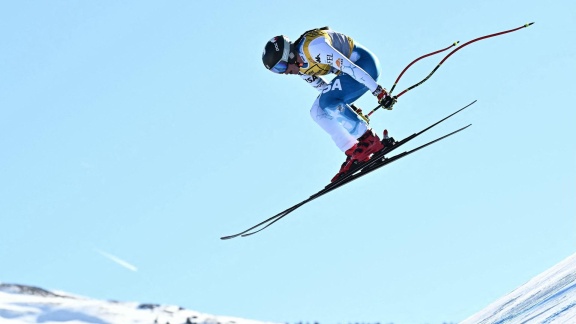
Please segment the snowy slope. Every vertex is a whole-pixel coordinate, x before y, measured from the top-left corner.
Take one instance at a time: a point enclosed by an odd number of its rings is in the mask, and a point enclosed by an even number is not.
[[[59,292],[53,292],[34,287],[0,283],[0,324],[22,324],[27,323],[66,324],[188,324],[192,323],[229,324],[260,324],[261,322],[237,318],[209,315],[173,306],[95,300]],[[560,263],[534,278],[522,286],[496,301],[478,313],[461,322],[461,324],[475,324],[550,323],[559,323],[576,324],[576,253]]]
[[[493,323],[511,324],[516,323],[562,323],[571,324],[576,322],[576,253],[555,266],[534,278],[512,292],[496,301],[478,313],[463,321],[462,324]]]
[[[27,286],[0,283],[0,324],[15,324],[34,323],[57,324],[155,324],[188,324],[192,323],[229,324],[260,324],[261,322],[230,317],[208,315],[174,306],[170,306],[124,302],[105,301],[90,299],[59,292],[52,292],[39,288]]]

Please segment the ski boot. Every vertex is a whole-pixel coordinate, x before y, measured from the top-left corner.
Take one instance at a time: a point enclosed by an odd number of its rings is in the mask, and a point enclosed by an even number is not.
[[[358,140],[357,147],[352,155],[351,159],[353,159],[361,162],[365,162],[369,160],[371,155],[385,148],[377,134],[371,129],[368,129]]]
[[[355,165],[365,162],[369,160],[371,155],[383,149],[384,147],[378,136],[374,133],[372,129],[368,129],[358,140],[358,143],[353,146],[352,148],[348,149],[345,153],[347,157],[345,162],[342,165],[340,170],[333,178],[331,182],[337,181],[340,177],[346,173]]]
[[[353,154],[357,147],[357,144],[353,144],[355,145],[349,149],[345,152],[346,158],[345,162],[343,162],[339,171],[332,179],[331,182],[335,182],[337,180],[344,174],[348,171],[353,164],[349,162],[351,162],[351,158]]]

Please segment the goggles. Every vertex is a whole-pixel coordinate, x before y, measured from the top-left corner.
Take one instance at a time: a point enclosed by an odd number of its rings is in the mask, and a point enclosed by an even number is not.
[[[290,57],[291,44],[286,41],[285,40],[284,48],[281,59],[270,69],[272,72],[281,74],[285,72],[286,72],[287,69],[289,64],[295,62],[291,62]]]
[[[281,74],[285,72],[286,72],[287,69],[289,64],[287,61],[281,60],[269,70],[275,73]]]

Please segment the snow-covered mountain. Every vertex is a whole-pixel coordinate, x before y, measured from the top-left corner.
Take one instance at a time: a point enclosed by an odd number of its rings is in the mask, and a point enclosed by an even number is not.
[[[188,324],[192,323],[203,324],[260,324],[264,322],[229,317],[208,315],[174,306],[96,300],[72,295],[67,293],[47,291],[41,288],[21,285],[0,283],[0,324],[44,323],[49,324],[169,324]],[[483,310],[463,321],[462,324],[558,323],[575,324],[576,320],[576,253],[490,305]]]
[[[188,324],[192,323],[221,324],[262,324],[263,322],[230,317],[209,315],[173,306],[127,302],[104,301],[86,298],[61,292],[52,292],[40,288],[22,285],[0,283],[0,324],[22,324],[33,323],[56,324],[157,324]]]
[[[576,323],[576,253],[534,278],[515,290],[491,304],[481,311],[465,320],[460,324],[487,324],[500,323],[504,324],[521,323],[561,323],[572,324]]]

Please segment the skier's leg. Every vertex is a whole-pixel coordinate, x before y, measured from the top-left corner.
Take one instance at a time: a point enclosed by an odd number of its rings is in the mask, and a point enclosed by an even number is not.
[[[322,109],[319,104],[319,98],[317,98],[314,103],[310,111],[311,117],[323,130],[327,132],[338,147],[338,148],[344,152],[355,145],[359,136],[352,135],[348,129],[344,127],[341,116],[335,116],[329,111]],[[355,126],[350,124],[346,123],[349,126]]]
[[[369,90],[366,87],[349,76],[342,74],[332,80],[321,93],[314,103],[310,112],[313,119],[318,124],[328,133],[339,148],[344,152],[356,144],[358,138],[365,134],[369,128],[367,122],[358,115],[354,111],[349,105],[355,101],[361,96]],[[357,43],[351,56],[351,60],[367,72],[376,80],[380,73],[378,61],[374,55]]]

